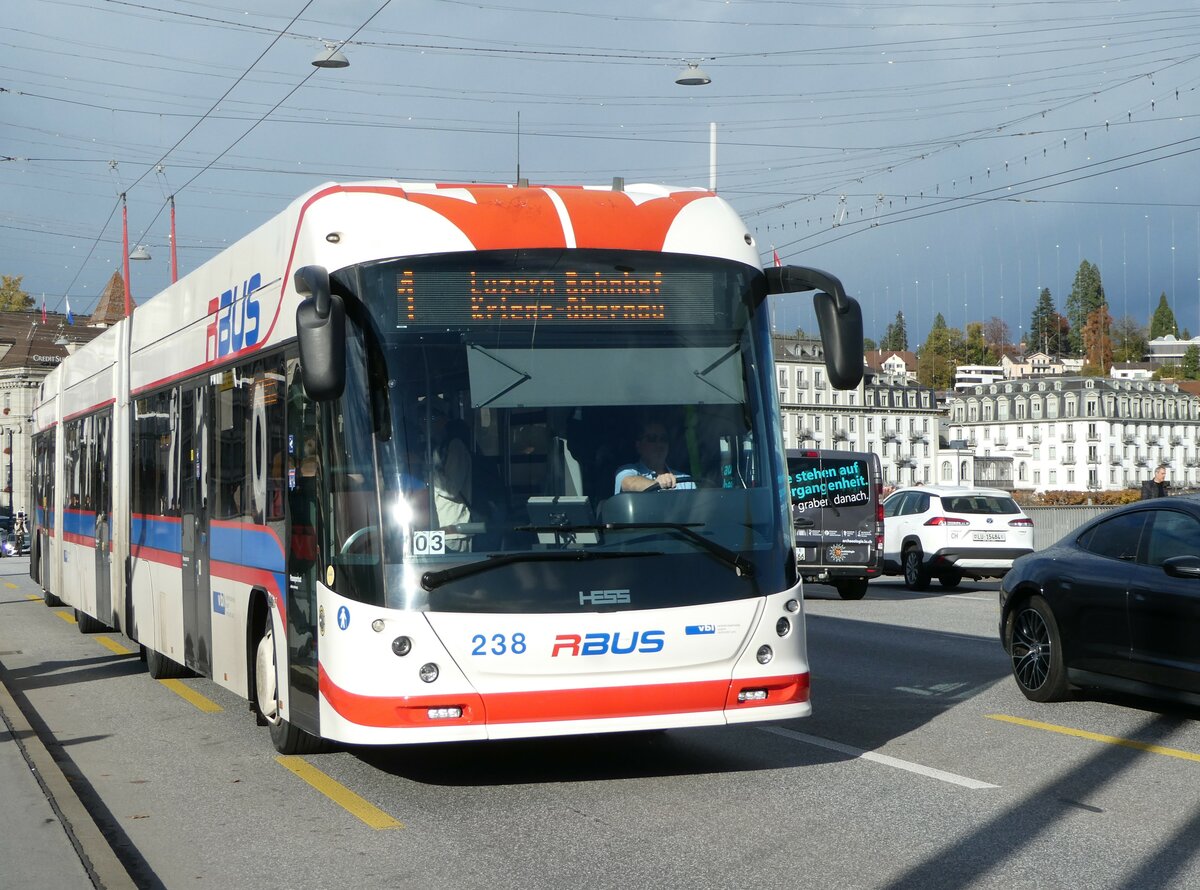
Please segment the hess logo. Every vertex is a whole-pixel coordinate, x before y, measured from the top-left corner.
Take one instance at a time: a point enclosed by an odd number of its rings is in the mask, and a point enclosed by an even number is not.
[[[213,321],[207,328],[206,356],[208,360],[217,359],[255,345],[259,342],[260,330],[260,305],[256,292],[261,286],[261,275],[256,273],[241,284],[223,292],[219,298],[209,301],[209,314],[215,316]]]
[[[636,652],[648,654],[662,651],[664,647],[665,630],[649,630],[617,633],[596,632],[583,635],[575,634],[560,634],[556,636],[551,657],[568,656],[592,656],[609,654],[622,655]]]

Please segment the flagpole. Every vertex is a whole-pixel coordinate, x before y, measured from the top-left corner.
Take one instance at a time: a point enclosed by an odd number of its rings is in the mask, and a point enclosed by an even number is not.
[[[128,317],[131,313],[131,301],[129,255],[126,194],[122,192],[121,196],[122,204],[122,239],[123,261],[124,293],[124,302],[125,316]]]
[[[174,194],[169,197],[170,211],[170,254],[172,283],[176,282],[178,278],[177,253],[176,242],[176,215]]]

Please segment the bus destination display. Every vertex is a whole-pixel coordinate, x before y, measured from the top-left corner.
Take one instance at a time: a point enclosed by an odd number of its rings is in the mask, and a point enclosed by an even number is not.
[[[592,324],[710,324],[713,320],[714,275],[708,272],[589,270],[556,269],[552,271],[521,273],[455,269],[439,270],[400,270],[396,272],[397,326],[493,324],[497,323]]]

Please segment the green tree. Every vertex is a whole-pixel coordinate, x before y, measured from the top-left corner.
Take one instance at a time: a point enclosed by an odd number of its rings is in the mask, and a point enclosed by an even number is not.
[[[905,351],[909,349],[905,321],[902,311],[898,311],[894,322],[888,325],[882,338],[879,343],[880,350]]]
[[[864,337],[864,352],[869,353],[877,350],[878,346],[874,340],[868,337]]]
[[[918,382],[936,389],[947,389],[952,388],[956,370],[957,357],[961,355],[964,347],[962,333],[956,328],[948,328],[942,314],[938,313],[919,355],[917,366]]]
[[[24,276],[17,276],[1,275],[0,280],[0,311],[24,311],[34,307],[34,299],[20,287]]]
[[[1188,346],[1185,352],[1181,368],[1182,376],[1190,380],[1200,379],[1200,348],[1195,343]]]
[[[1146,331],[1132,316],[1127,315],[1114,323],[1111,329],[1111,334],[1113,345],[1113,357],[1115,362],[1140,362],[1144,360],[1148,350]]]
[[[1073,355],[1079,356],[1085,353],[1083,330],[1088,320],[1097,309],[1107,305],[1099,269],[1085,258],[1076,273],[1071,292],[1066,301],[1065,314],[1070,325],[1070,348]]]
[[[984,326],[982,322],[971,322],[967,324],[964,346],[964,363],[974,365],[990,365],[998,362],[998,356],[992,355],[984,336]]]
[[[1160,296],[1160,301],[1151,318],[1149,329],[1149,339],[1157,339],[1168,335],[1178,336],[1178,328],[1174,314],[1170,307],[1164,291]]]
[[[1031,316],[1027,351],[1043,351],[1050,355],[1056,356],[1064,354],[1069,347],[1063,332],[1070,329],[1066,325],[1066,319],[1058,313],[1049,289],[1043,288]]]

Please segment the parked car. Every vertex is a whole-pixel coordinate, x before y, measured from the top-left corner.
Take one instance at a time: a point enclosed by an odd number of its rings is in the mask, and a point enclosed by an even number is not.
[[[804,580],[832,584],[844,600],[860,599],[866,594],[869,580],[880,575],[882,540],[881,470],[878,456],[872,453],[811,449],[787,450],[797,565]]]
[[[884,502],[884,539],[883,570],[886,575],[903,575],[906,586],[913,590],[926,590],[935,576],[946,589],[955,589],[966,576],[974,579],[1003,577],[1012,566],[1015,559],[1033,551],[1033,522],[1007,492],[998,489],[930,485],[899,489]]]
[[[1067,698],[1071,685],[1108,687],[1132,693],[1180,698],[1200,703],[1200,538],[1200,497],[1178,496],[1133,503],[1092,520],[1051,547],[1019,559],[1001,584],[1000,634],[1018,686],[1028,699],[1041,702]]]
[[[30,553],[30,548],[28,540],[25,536],[14,533],[7,533],[0,536],[0,554],[6,557],[11,556],[26,555]]]

